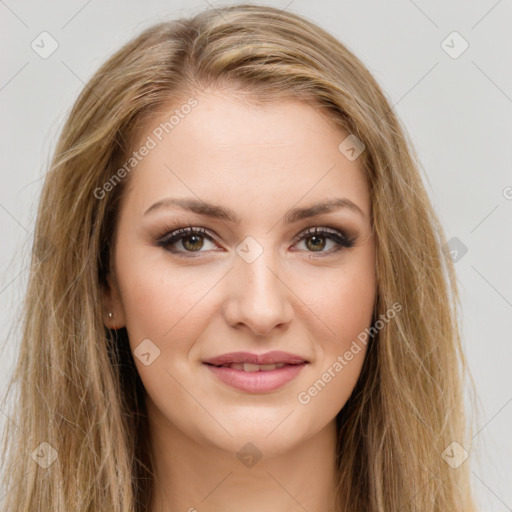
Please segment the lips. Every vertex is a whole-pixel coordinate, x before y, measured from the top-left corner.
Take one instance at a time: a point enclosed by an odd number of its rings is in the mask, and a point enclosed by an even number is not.
[[[273,351],[261,355],[244,352],[235,352],[221,355],[204,361],[205,366],[221,381],[229,386],[248,393],[267,393],[278,389],[294,379],[309,362],[301,356],[284,352]]]
[[[299,364],[308,363],[308,361],[302,356],[281,351],[272,351],[264,354],[255,354],[247,352],[233,352],[224,354],[204,361],[205,364],[209,364],[214,366],[233,365],[233,364],[240,365],[247,365],[247,369],[244,371],[258,371],[253,367],[256,365],[262,367],[269,365]],[[240,370],[245,368],[236,368]],[[271,370],[276,368],[267,368]]]
[[[261,365],[250,363],[231,363],[220,365],[213,365],[222,368],[229,368],[240,371],[250,372],[265,371],[269,371],[284,367],[288,363],[281,362],[279,363],[269,364],[265,364]]]

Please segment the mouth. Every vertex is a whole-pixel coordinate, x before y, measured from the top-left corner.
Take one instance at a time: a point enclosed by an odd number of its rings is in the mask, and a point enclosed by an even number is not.
[[[298,355],[275,351],[260,355],[240,352],[227,354],[202,362],[213,374],[218,380],[231,387],[249,393],[266,393],[276,390],[296,378],[301,371],[310,362]]]
[[[260,365],[251,363],[228,363],[220,365],[212,365],[209,363],[204,363],[217,368],[230,368],[235,370],[248,372],[269,371],[275,370],[283,367],[289,365],[289,364],[282,362],[277,363],[269,364],[264,364]]]
[[[299,355],[281,351],[272,351],[262,354],[258,354],[247,352],[233,352],[227,353],[208,359],[202,362],[215,366],[219,366],[235,364],[252,365],[262,367],[271,365],[296,364],[308,363],[308,361],[303,357]],[[247,371],[257,371],[250,369]]]

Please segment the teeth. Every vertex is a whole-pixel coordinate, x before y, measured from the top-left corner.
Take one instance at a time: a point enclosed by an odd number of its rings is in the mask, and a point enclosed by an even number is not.
[[[220,367],[226,367],[237,370],[242,371],[251,372],[264,371],[268,371],[278,369],[284,367],[286,363],[280,363],[260,365],[256,364],[248,363],[232,363],[228,364],[224,364]]]

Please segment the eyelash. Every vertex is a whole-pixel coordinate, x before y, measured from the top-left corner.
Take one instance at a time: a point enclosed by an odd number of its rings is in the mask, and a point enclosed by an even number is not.
[[[193,235],[198,235],[203,236],[211,241],[215,242],[215,238],[204,228],[196,228],[189,226],[184,228],[180,228],[172,231],[168,228],[159,236],[155,245],[159,246],[172,253],[185,258],[196,258],[202,251],[178,251],[169,249],[169,246],[176,242]],[[345,248],[352,248],[358,236],[350,237],[336,229],[326,227],[320,228],[309,228],[296,237],[294,244],[311,237],[316,236],[323,236],[335,242],[338,246],[328,251],[319,251],[318,254],[322,257],[336,253]],[[316,251],[310,251],[313,255]]]

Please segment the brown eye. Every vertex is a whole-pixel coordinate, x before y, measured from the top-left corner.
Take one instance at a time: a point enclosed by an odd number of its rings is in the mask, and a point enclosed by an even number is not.
[[[304,242],[309,252],[314,252],[328,255],[339,251],[345,248],[349,248],[353,246],[357,237],[350,237],[337,230],[325,228],[312,228],[302,233],[298,238],[299,242],[305,241]],[[327,241],[331,241],[335,246],[331,249],[326,251],[322,250],[326,247]]]
[[[157,245],[174,254],[185,257],[195,257],[195,253],[199,254],[207,251],[202,251],[205,244],[205,240],[215,244],[213,236],[207,233],[204,228],[195,228],[189,227],[177,229],[161,236],[157,242]],[[344,233],[335,229],[325,228],[313,228],[307,230],[298,236],[296,242],[304,242],[306,248],[306,252],[316,253],[320,256],[329,255],[337,252],[345,248],[349,248],[353,246],[357,237],[349,237]],[[327,247],[329,241],[334,246],[327,250],[323,250]],[[181,248],[175,246],[181,241]]]
[[[187,227],[185,228],[181,228],[166,234],[158,240],[157,245],[171,252],[185,257],[190,256],[194,257],[189,253],[200,253],[206,251],[201,251],[205,243],[205,239],[213,243],[213,237],[207,234],[206,230],[199,228]],[[182,251],[179,247],[172,247],[181,242]]]
[[[312,235],[314,236],[307,237],[305,238],[306,242],[306,246],[310,249],[314,251],[321,251],[326,245],[326,237],[317,235]]]
[[[193,234],[182,238],[182,244],[185,249],[192,251],[196,251],[201,249],[203,245],[204,241],[203,243],[202,235]]]

